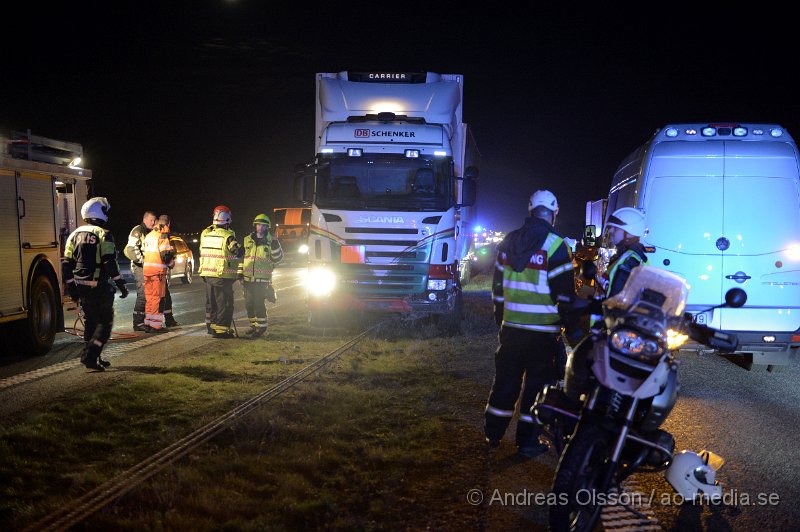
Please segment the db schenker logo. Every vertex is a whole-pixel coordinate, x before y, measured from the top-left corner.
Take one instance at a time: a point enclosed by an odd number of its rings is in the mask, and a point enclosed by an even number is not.
[[[370,130],[368,129],[355,129],[354,132],[354,137],[357,138],[368,138],[370,135]]]

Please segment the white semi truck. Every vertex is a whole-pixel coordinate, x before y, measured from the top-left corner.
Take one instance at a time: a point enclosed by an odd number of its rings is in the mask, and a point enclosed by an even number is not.
[[[33,135],[28,131],[0,134],[0,255],[0,344],[3,354],[41,355],[49,351],[53,344],[56,333],[64,330],[60,260],[67,236],[79,225],[80,207],[88,198],[88,182],[92,172],[81,167],[82,148],[80,144],[55,140]]]
[[[296,180],[296,198],[311,207],[309,246],[309,322],[322,327],[338,318],[359,313],[425,313],[443,315],[447,324],[457,324],[461,314],[461,286],[468,279],[476,190],[478,149],[462,117],[463,75],[452,74],[386,72],[342,72],[316,74],[316,127],[315,158],[311,164],[298,165]]]
[[[691,286],[686,310],[694,314],[696,321],[737,334],[740,342],[739,350],[727,358],[748,369],[755,365],[771,367],[796,363],[800,347],[800,155],[796,144],[786,129],[777,124],[753,123],[684,123],[666,125],[624,160],[615,173],[606,202],[604,220],[619,207],[637,207],[645,212],[647,230],[641,241],[652,250],[648,253],[650,263],[681,275]],[[736,286],[748,293],[744,307],[708,309],[723,302],[725,293]],[[587,237],[596,227],[598,218],[591,202],[587,206]]]

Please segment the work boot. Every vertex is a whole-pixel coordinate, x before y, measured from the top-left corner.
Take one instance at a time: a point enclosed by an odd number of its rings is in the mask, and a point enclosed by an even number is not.
[[[90,361],[87,360],[84,364],[87,369],[91,369],[97,371],[104,371],[105,369],[102,365],[98,364],[98,362],[94,360]]]
[[[251,336],[252,338],[256,338],[260,337],[266,333],[266,328],[262,328],[260,327],[253,331]]]
[[[165,325],[168,327],[178,327],[180,324],[170,315],[165,318]]]
[[[143,332],[146,330],[146,326],[144,323],[140,323],[138,324],[134,324],[133,329],[135,331]]]
[[[213,335],[214,333],[214,331],[211,325],[207,324],[207,334]]]
[[[522,457],[527,458],[533,458],[547,452],[550,448],[549,444],[538,438],[532,443],[518,446],[517,454]]]
[[[213,332],[212,335],[213,338],[222,339],[230,339],[235,338],[235,334],[232,331],[228,330],[229,331],[219,332]]]
[[[255,326],[251,325],[249,329],[244,333],[245,336],[250,337],[255,335],[258,330],[259,329]]]
[[[167,330],[162,327],[163,328],[156,328],[149,326],[145,326],[145,328],[144,332],[149,333],[157,334],[169,332]]]
[[[101,358],[99,358],[98,361],[99,365],[100,365],[105,368],[108,367],[112,366],[111,365],[110,361],[105,360]]]

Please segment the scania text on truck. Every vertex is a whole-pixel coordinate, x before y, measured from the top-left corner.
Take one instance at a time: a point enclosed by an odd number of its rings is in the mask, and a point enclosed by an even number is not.
[[[92,173],[81,167],[82,145],[33,135],[29,131],[0,134],[0,225],[3,229],[0,233],[0,326],[4,349],[13,354],[41,355],[47,353],[53,344],[56,333],[64,330],[60,260],[67,236],[79,225],[80,206],[88,199],[87,185]]]
[[[748,369],[754,364],[773,366],[795,362],[800,346],[800,161],[796,144],[785,128],[775,124],[737,123],[692,123],[666,125],[622,162],[615,174],[608,197],[605,219],[618,208],[628,206],[642,208],[646,217],[647,231],[641,242],[654,249],[649,254],[650,263],[681,275],[691,286],[687,306],[697,321],[725,331],[736,332],[740,342],[739,351],[727,358]],[[701,312],[724,301],[724,294],[732,287],[741,287],[747,294],[747,302],[742,308],[722,308]]]
[[[316,129],[315,160],[297,169],[296,198],[311,206],[309,244],[309,321],[315,325],[325,325],[335,317],[353,312],[424,313],[443,315],[451,325],[460,319],[462,283],[467,280],[468,253],[473,242],[470,235],[476,192],[478,150],[462,116],[463,76],[458,74],[341,72],[316,74]]]

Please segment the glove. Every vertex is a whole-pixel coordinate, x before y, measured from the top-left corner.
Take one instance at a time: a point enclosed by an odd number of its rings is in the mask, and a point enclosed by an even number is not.
[[[120,298],[123,299],[127,297],[129,293],[129,292],[124,281],[120,279],[115,282],[115,283],[117,287],[120,291]]]
[[[277,302],[277,298],[276,293],[273,286],[271,284],[267,286],[266,293],[266,299],[273,304]]]
[[[74,282],[70,283],[66,283],[67,290],[68,294],[73,301],[77,302],[79,299],[79,292],[77,286]]]

